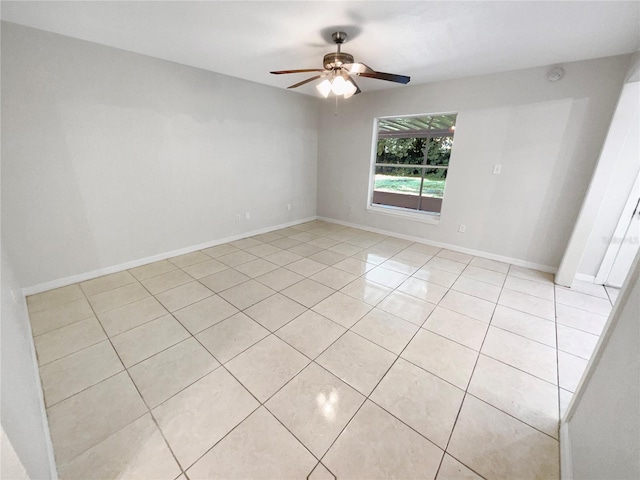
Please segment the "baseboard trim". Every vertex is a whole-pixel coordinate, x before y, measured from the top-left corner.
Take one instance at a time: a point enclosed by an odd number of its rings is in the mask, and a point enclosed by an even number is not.
[[[580,273],[576,273],[574,279],[576,280],[585,281],[591,283],[595,283],[595,278],[597,278],[593,275],[584,274]]]
[[[559,441],[560,449],[560,478],[563,480],[568,480],[573,478],[572,458],[570,437],[569,434],[569,425],[566,423],[562,423],[560,429],[560,437]]]
[[[398,237],[407,240],[485,258],[554,274],[557,272],[557,268],[523,260],[494,254],[487,252],[461,247],[451,244],[433,241],[422,238],[330,218],[321,216],[312,216],[290,222],[217,239],[215,240],[123,263],[46,282],[23,288],[22,293],[27,296],[85,281],[137,267],[176,256],[185,254],[237,240],[261,234],[315,220],[320,220],[349,227],[356,228],[380,234]]]
[[[515,265],[554,274],[557,272],[557,268],[514,258],[494,254],[477,250],[461,247],[451,244],[433,241],[418,237],[398,233],[334,219],[328,217],[318,216],[316,219],[345,226],[364,230],[379,234],[392,236],[415,242],[446,249],[458,252]]]
[[[297,225],[303,223],[315,220],[317,216],[312,216],[286,223],[268,227],[218,239],[200,244],[187,247],[143,258],[70,276],[22,288],[23,295],[27,296],[66,286],[100,277],[106,275],[119,272],[169,258],[189,253],[241,239]]]
[[[42,385],[35,346],[33,339],[33,335],[31,323],[28,316],[28,308],[25,295],[19,300],[23,303],[22,310],[26,316],[24,323],[26,327],[29,340],[29,351],[31,359],[31,363],[38,393],[38,407],[40,411],[42,426],[47,454],[51,480],[58,480],[58,475],[53,446],[44,396],[44,391]]]

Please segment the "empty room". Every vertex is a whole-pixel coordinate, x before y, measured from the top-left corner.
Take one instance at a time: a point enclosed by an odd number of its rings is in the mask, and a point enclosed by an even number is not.
[[[1,479],[155,480],[254,479],[601,479],[638,479],[640,470],[640,2],[401,1],[1,1],[1,403]]]

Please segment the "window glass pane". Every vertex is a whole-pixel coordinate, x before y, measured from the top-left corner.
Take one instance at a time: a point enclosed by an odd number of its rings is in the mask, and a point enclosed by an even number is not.
[[[420,194],[421,174],[421,169],[402,168],[390,167],[383,167],[377,166],[375,175],[374,190],[379,191],[408,195],[413,195],[417,196]]]
[[[440,215],[454,137],[457,114],[446,115],[429,115],[383,118],[377,121],[378,126],[374,159],[375,166],[374,171],[372,204],[410,210],[417,212]]]
[[[448,169],[426,169],[425,174],[422,192],[422,197],[428,197],[443,198],[444,194],[445,184]]]
[[[434,137],[429,140],[427,155],[427,165],[439,165],[448,166],[453,144],[453,136],[443,136],[441,137]]]
[[[376,163],[419,165],[424,163],[424,149],[426,145],[426,138],[383,138],[378,140],[377,149]]]

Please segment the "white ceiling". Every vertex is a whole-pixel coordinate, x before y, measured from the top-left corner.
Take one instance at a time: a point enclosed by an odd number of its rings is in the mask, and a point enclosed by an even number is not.
[[[328,1],[139,1],[115,2],[1,1],[1,15],[4,20],[217,72],[277,87],[284,87],[307,78],[306,74],[271,76],[270,70],[309,68],[322,68],[322,56],[335,49],[329,38],[331,32],[339,28],[351,35],[343,50],[377,70],[411,76],[412,84],[546,65],[633,52],[640,48],[640,2],[534,2],[522,1],[500,2],[476,1],[467,2],[399,1],[338,2]],[[359,82],[363,90],[403,87],[388,82],[361,78]],[[311,84],[296,91],[317,94]]]

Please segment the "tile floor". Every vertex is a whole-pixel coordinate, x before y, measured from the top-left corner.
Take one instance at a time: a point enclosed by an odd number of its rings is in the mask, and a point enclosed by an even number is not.
[[[616,290],[580,283],[569,289],[555,287],[550,274],[329,223],[316,221],[199,251],[29,297],[28,304],[58,469],[61,479],[118,478],[152,479],[265,478],[420,478],[555,479],[559,477],[558,412],[566,408],[606,321]]]

